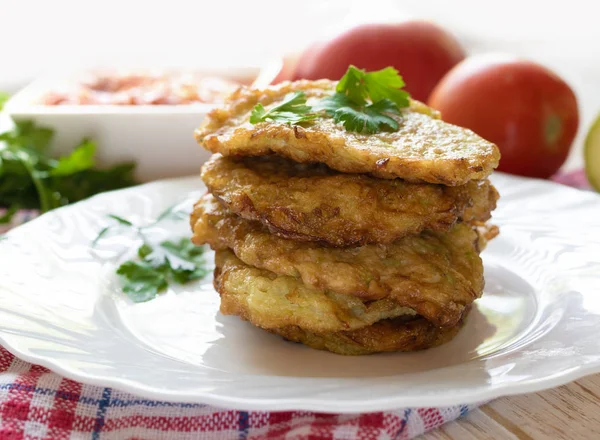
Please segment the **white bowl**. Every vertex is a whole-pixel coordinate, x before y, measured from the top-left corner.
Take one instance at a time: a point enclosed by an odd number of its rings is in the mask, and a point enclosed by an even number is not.
[[[5,110],[15,121],[32,120],[41,125],[55,129],[55,136],[51,145],[53,154],[59,155],[69,152],[85,137],[92,139],[98,143],[97,160],[101,166],[109,166],[126,161],[136,161],[136,179],[143,181],[194,174],[198,173],[201,165],[210,155],[195,142],[193,133],[215,104],[174,105],[40,105],[39,100],[46,93],[53,90],[53,85],[62,84],[69,78],[78,77],[77,73],[69,75],[55,75],[38,79],[34,81],[15,95],[6,103]],[[213,76],[236,80],[244,80],[258,86],[265,85],[276,75],[281,64],[274,61],[264,68],[253,67],[193,70],[194,74]]]

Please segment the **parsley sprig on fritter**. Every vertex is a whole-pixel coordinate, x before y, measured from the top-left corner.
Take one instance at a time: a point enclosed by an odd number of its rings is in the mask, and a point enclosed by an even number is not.
[[[399,127],[398,122],[390,115],[400,115],[400,108],[409,107],[409,93],[401,89],[406,85],[396,69],[390,67],[374,72],[366,72],[351,65],[336,87],[336,92],[331,96],[322,99],[312,106],[307,105],[305,93],[300,91],[288,94],[282,103],[267,111],[260,102],[253,108],[250,119],[250,123],[254,124],[268,120],[288,123],[294,125],[304,123],[325,115],[332,117],[336,123],[341,123],[347,131],[372,134],[384,131],[397,131]]]

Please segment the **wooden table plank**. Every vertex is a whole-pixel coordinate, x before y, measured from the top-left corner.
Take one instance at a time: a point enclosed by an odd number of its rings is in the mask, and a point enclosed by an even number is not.
[[[466,440],[497,439],[518,440],[518,438],[495,421],[479,410],[472,412],[458,422],[449,423],[434,431],[422,437],[428,440],[453,440],[457,439]]]
[[[474,411],[463,419],[447,424],[439,429],[421,436],[421,440],[465,440],[498,439],[524,440],[551,439],[555,440],[600,439],[600,375],[593,375],[573,383],[554,389],[538,393],[515,396],[498,399]]]

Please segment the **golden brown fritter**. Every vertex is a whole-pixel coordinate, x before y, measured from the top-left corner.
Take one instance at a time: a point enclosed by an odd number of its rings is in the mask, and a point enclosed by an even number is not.
[[[385,132],[371,135],[349,132],[341,125],[334,122],[332,118],[320,117],[301,126],[277,122],[264,122],[254,125],[249,122],[251,111],[256,104],[261,103],[267,108],[280,104],[288,92],[304,91],[308,99],[308,105],[312,105],[319,99],[333,94],[336,83],[328,80],[304,81],[287,82],[261,90],[242,87],[228,97],[224,106],[209,113],[196,133],[197,140],[208,150],[230,156],[262,156],[275,153],[301,163],[321,162],[336,170],[349,173],[370,173],[379,178],[400,178],[410,181],[422,181],[453,186],[465,184],[470,180],[486,178],[498,164],[500,156],[498,148],[469,130],[443,122],[439,118],[439,113],[419,102],[412,101],[410,107],[403,110],[401,116],[394,116],[401,126],[397,132]]]
[[[221,313],[228,315],[237,315],[259,327],[267,329],[274,329],[289,326],[298,326],[308,331],[320,333],[353,330],[365,327],[383,319],[416,315],[413,310],[401,306],[389,299],[364,302],[357,297],[319,290],[303,285],[301,281],[293,277],[281,276],[269,271],[248,266],[240,260],[229,250],[217,250],[215,258],[214,284],[221,297]]]
[[[283,237],[301,241],[317,241],[336,246],[355,246],[370,243],[389,243],[407,234],[418,233],[425,229],[447,231],[461,216],[469,221],[486,221],[495,207],[498,194],[488,181],[472,181],[462,186],[450,187],[441,185],[410,183],[397,179],[377,179],[364,174],[347,174],[334,171],[322,164],[301,164],[276,156],[253,158],[233,158],[215,155],[203,166],[202,177],[210,192],[232,211],[247,219],[258,220],[268,226],[271,232]]]
[[[456,325],[467,307],[482,294],[483,286],[483,265],[478,253],[478,235],[470,226],[460,223],[445,233],[428,232],[407,236],[395,243],[387,245],[369,245],[356,248],[326,248],[313,243],[288,240],[273,235],[258,222],[245,220],[227,211],[209,194],[196,204],[191,220],[194,232],[193,243],[200,245],[207,243],[216,250],[232,249],[240,260],[247,265],[262,269],[272,277],[279,277],[297,285],[329,294],[334,293],[368,301],[387,299],[400,306],[412,309],[437,325],[447,327]],[[240,289],[248,288],[242,283]],[[266,281],[268,276],[261,276]]]
[[[385,352],[405,352],[421,350],[434,347],[450,341],[459,331],[463,326],[468,310],[459,323],[452,327],[439,328],[420,316],[382,320],[370,326],[356,330],[330,333],[316,333],[308,331],[296,326],[291,326],[268,330],[273,333],[281,336],[288,340],[301,343],[315,349],[324,350],[343,355],[361,355]]]

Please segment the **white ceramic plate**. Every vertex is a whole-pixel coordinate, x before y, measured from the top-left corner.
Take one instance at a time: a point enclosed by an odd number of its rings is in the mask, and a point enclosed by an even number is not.
[[[504,395],[535,391],[562,384],[600,370],[600,198],[593,194],[542,181],[496,175],[493,179],[503,197],[493,219],[501,228],[501,234],[484,253],[486,289],[459,335],[447,345],[418,353],[344,357],[293,344],[255,328],[237,318],[221,316],[210,278],[176,289],[146,303],[133,304],[121,294],[114,272],[118,253],[137,244],[125,235],[113,236],[102,241],[95,252],[89,244],[102,227],[110,223],[105,214],[114,213],[139,222],[147,221],[175,202],[200,196],[204,189],[197,178],[164,181],[103,195],[53,212],[12,231],[0,243],[0,342],[17,356],[48,367],[68,377],[88,383],[114,387],[151,398],[204,403],[242,409],[278,410],[295,409],[344,412],[374,411],[409,406],[439,406],[480,401]],[[152,235],[189,234],[186,220],[179,223],[167,222],[151,231]]]

